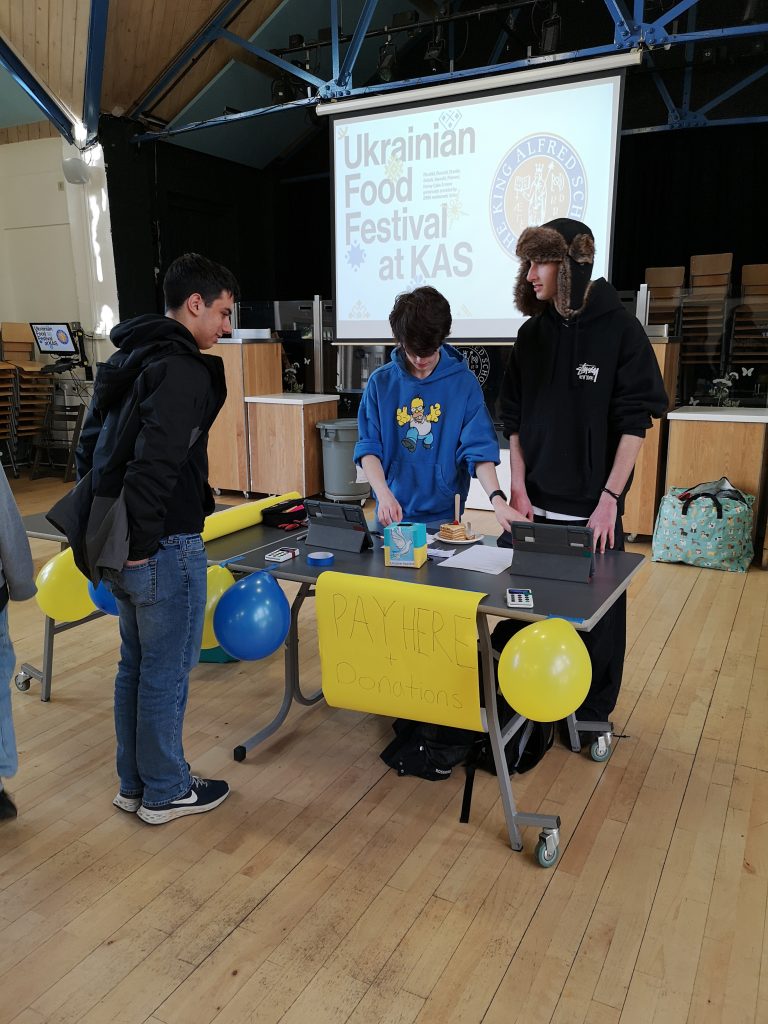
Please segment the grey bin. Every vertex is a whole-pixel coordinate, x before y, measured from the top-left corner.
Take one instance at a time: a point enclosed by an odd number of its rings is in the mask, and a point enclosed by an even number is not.
[[[333,501],[349,501],[362,502],[370,495],[369,483],[360,483],[356,482],[357,470],[353,457],[354,448],[358,438],[358,426],[355,418],[318,422],[316,425],[321,434],[323,458],[324,489],[326,498]]]

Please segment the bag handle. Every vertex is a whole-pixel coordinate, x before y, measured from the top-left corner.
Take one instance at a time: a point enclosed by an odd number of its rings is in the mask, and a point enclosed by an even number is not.
[[[701,498],[707,498],[711,500],[717,512],[717,517],[720,521],[723,516],[722,506],[715,494],[709,493],[700,493],[702,494],[692,496],[686,499],[683,505],[682,512],[683,515],[687,515],[689,507],[693,501],[695,501]]]

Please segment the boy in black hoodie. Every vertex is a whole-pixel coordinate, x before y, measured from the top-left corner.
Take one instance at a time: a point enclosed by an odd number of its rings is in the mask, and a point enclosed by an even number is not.
[[[646,431],[668,405],[656,359],[642,326],[624,308],[614,288],[603,278],[591,281],[595,242],[591,230],[579,221],[563,218],[523,230],[516,251],[521,263],[515,290],[516,305],[531,318],[522,325],[502,385],[500,406],[505,436],[510,440],[511,506],[537,522],[571,522],[592,527],[596,551],[623,550],[622,512],[632,473]],[[622,596],[593,631],[582,636],[591,655],[593,675],[589,694],[577,712],[578,720],[606,721],[615,707],[622,678],[626,631],[626,595]],[[495,643],[502,646],[507,638],[495,632]],[[503,624],[500,630],[514,631],[514,625]],[[593,738],[582,732],[582,743]]]
[[[228,783],[191,776],[183,751],[182,732],[190,671],[199,656],[206,596],[206,555],[200,532],[214,504],[208,481],[207,439],[209,430],[227,396],[222,360],[205,354],[231,326],[230,317],[239,287],[228,269],[196,254],[187,254],[174,261],[163,280],[166,315],[144,315],[117,325],[110,336],[119,351],[100,367],[77,454],[79,486],[48,514],[69,537],[77,565],[96,583],[102,577],[117,599],[122,644],[115,686],[115,722],[120,789],[113,803],[153,825],[214,808],[229,795]]]

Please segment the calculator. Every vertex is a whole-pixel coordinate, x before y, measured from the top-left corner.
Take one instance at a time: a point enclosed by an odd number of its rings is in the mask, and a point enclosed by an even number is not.
[[[280,548],[265,554],[265,561],[281,562],[289,560],[298,556],[299,552],[299,548]]]
[[[508,588],[506,591],[506,602],[508,607],[514,609],[529,609],[533,607],[533,597],[531,589],[524,589]]]

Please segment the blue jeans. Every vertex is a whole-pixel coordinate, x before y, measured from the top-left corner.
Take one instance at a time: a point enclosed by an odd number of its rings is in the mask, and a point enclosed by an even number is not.
[[[117,599],[121,640],[120,659],[116,678],[114,712],[117,743],[116,765],[122,794],[142,797],[145,806],[160,806],[185,794],[191,786],[190,771],[183,752],[182,729],[187,700],[189,672],[199,659],[206,598],[206,553],[199,533],[164,537],[157,552],[144,564],[105,573],[105,583]]]
[[[15,668],[15,656],[8,628],[8,610],[6,606],[0,613],[0,778],[14,776],[18,768],[17,750],[12,715],[10,682]]]

